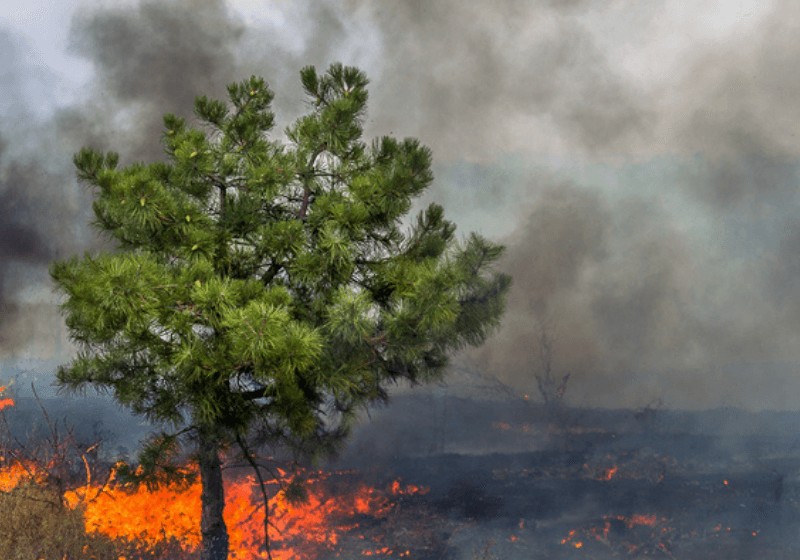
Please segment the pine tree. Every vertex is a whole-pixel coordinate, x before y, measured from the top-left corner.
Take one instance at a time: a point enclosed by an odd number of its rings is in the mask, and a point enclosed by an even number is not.
[[[387,385],[404,379],[416,384],[440,378],[453,350],[482,343],[501,316],[510,278],[491,269],[503,248],[475,234],[459,240],[440,206],[432,204],[412,221],[404,220],[414,201],[432,182],[430,150],[414,139],[381,138],[367,145],[361,138],[367,99],[367,79],[359,69],[333,64],[324,75],[309,66],[300,72],[310,111],[286,129],[285,139],[271,139],[273,93],[259,76],[228,86],[229,101],[197,97],[193,123],[173,115],[164,116],[166,160],[120,167],[117,154],[82,149],[74,158],[79,180],[95,189],[95,225],[114,239],[120,250],[54,263],[50,274],[65,297],[61,308],[71,335],[81,351],[56,373],[60,385],[76,390],[89,385],[110,392],[123,406],[175,431],[149,441],[140,458],[144,467],[163,466],[178,440],[193,443],[202,485],[203,560],[227,559],[228,548],[221,469],[221,453],[257,432],[274,442],[320,449],[343,435],[358,408],[387,397]]]

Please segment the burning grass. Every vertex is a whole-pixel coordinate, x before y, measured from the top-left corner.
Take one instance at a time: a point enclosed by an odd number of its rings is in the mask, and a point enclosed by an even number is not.
[[[26,528],[32,542],[46,543],[45,550],[62,551],[70,558],[88,558],[89,543],[103,543],[105,558],[132,560],[136,558],[195,558],[200,546],[200,483],[163,485],[153,488],[142,485],[132,487],[111,479],[102,485],[90,483],[68,491],[60,496],[49,490],[37,471],[14,464],[0,468],[0,483],[8,489],[3,496],[7,515],[0,509],[0,519],[13,519]],[[360,531],[361,525],[371,528],[384,522],[397,506],[397,498],[423,493],[425,489],[395,481],[387,488],[376,488],[354,481],[352,473],[303,472],[307,498],[301,502],[293,501],[283,489],[290,483],[290,474],[282,472],[283,479],[272,481],[269,517],[272,558],[276,560],[329,558],[337,554],[344,537],[364,556],[407,557],[410,551],[374,543],[374,537]],[[244,476],[227,482],[225,517],[231,540],[230,560],[249,560],[267,557],[263,532],[263,506],[254,476]],[[66,526],[55,530],[32,521],[38,517],[58,520]],[[3,535],[28,534],[4,522]],[[28,515],[13,513],[26,503]],[[39,532],[48,533],[50,541],[37,536]],[[52,542],[54,538],[66,539],[64,543]],[[7,541],[6,546],[13,547],[16,541]],[[49,516],[42,516],[43,508],[49,512]],[[3,559],[14,557],[0,554]]]
[[[58,431],[51,425],[51,437],[44,446],[51,449],[30,449],[8,437],[0,461],[0,559],[36,559],[153,560],[157,559],[190,560],[198,557],[200,542],[200,483],[195,476],[193,482],[131,485],[117,476],[117,466],[104,465],[91,454],[98,446],[81,446],[67,437],[56,437]],[[271,557],[275,560],[337,558],[346,541],[348,553],[366,556],[405,558],[412,554],[409,548],[397,545],[373,529],[400,515],[398,504],[426,494],[426,488],[397,481],[375,487],[360,481],[352,471],[330,472],[275,468],[275,478],[267,483]],[[263,528],[265,511],[258,481],[254,475],[228,476],[225,485],[226,499],[225,520],[230,533],[230,560],[252,560],[268,557]],[[13,407],[13,400],[3,397],[0,406]],[[108,474],[99,477],[104,468]]]
[[[637,558],[740,560],[762,557],[774,560],[796,560],[800,555],[796,528],[800,523],[800,452],[793,432],[754,439],[674,430],[673,424],[662,427],[654,423],[645,431],[632,415],[627,426],[619,413],[582,411],[569,429],[557,432],[564,440],[557,445],[546,432],[549,422],[532,417],[527,431],[525,417],[497,417],[512,428],[493,427],[482,417],[474,423],[513,443],[531,440],[530,450],[500,453],[398,453],[381,462],[379,458],[340,463],[329,471],[272,468],[276,476],[268,483],[270,534],[275,559],[402,558],[422,560],[559,558],[565,560]],[[196,485],[130,486],[96,459],[83,445],[71,456],[63,451],[24,455],[5,452],[0,465],[0,531],[0,558],[131,560],[197,560],[200,488]],[[263,507],[257,482],[245,470],[226,469],[226,520],[231,534],[232,560],[264,558]],[[308,500],[296,501],[299,478]],[[15,546],[27,552],[17,557],[10,555]],[[430,488],[407,483],[424,481]]]

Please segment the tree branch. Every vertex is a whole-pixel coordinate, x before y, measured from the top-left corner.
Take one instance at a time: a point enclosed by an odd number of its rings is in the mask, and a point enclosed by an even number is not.
[[[264,506],[264,544],[268,560],[272,560],[269,533],[269,497],[266,490],[265,482],[262,476],[258,465],[255,461],[253,457],[239,433],[236,433],[236,441],[243,453],[246,461],[250,464],[258,480],[260,493],[261,493]]]

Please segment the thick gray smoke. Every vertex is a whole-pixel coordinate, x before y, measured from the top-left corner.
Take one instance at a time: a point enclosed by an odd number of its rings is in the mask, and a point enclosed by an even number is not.
[[[221,1],[213,0],[171,2],[142,2],[138,7],[102,9],[79,12],[73,21],[71,33],[73,52],[92,62],[96,74],[90,104],[77,107],[61,115],[60,123],[65,132],[78,135],[81,140],[89,139],[117,149],[128,159],[157,159],[163,152],[160,140],[163,113],[190,114],[195,96],[201,93],[220,96],[226,84],[238,78],[235,55],[238,40],[244,30]]]
[[[374,21],[382,40],[380,72],[375,78],[375,106],[391,108],[381,117],[383,127],[419,136],[434,144],[439,157],[487,160],[511,149],[541,149],[550,141],[577,144],[578,148],[613,150],[639,138],[647,128],[650,115],[646,104],[638,97],[636,89],[624,83],[577,15],[587,2],[526,2],[513,0],[493,4],[490,9],[484,4],[453,1],[431,2],[416,0],[408,2],[377,3],[363,2],[358,8]],[[547,138],[549,130],[558,130],[558,137]]]
[[[444,161],[436,197],[478,229],[505,233],[509,250],[503,266],[516,278],[508,315],[501,333],[475,356],[479,365],[526,392],[533,392],[538,324],[547,324],[555,339],[554,367],[572,375],[569,396],[582,403],[642,405],[660,397],[675,406],[741,405],[759,407],[797,407],[792,395],[799,395],[797,334],[798,205],[798,151],[792,126],[799,108],[800,83],[789,69],[800,60],[796,40],[800,10],[788,3],[777,3],[752,27],[686,51],[682,65],[652,60],[657,86],[625,73],[609,55],[593,19],[609,18],[596,3],[553,4],[505,2],[493,10],[446,3],[409,2],[391,5],[361,4],[377,24],[383,47],[376,105],[390,110],[379,117],[382,127],[420,135]],[[464,160],[477,162],[472,169],[490,180],[479,185],[447,164]],[[639,6],[633,18],[652,26],[662,8]],[[629,48],[648,48],[648,39],[614,28],[621,40],[640,41]],[[523,163],[502,157],[510,152],[522,155]]]
[[[0,353],[38,352],[64,335],[22,328],[55,308],[31,295],[32,286],[47,292],[46,267],[51,259],[99,245],[88,228],[90,196],[75,185],[68,159],[82,144],[121,152],[124,161],[159,158],[162,113],[188,114],[195,94],[221,95],[227,82],[255,73],[266,77],[276,92],[276,111],[283,124],[304,109],[296,72],[307,63],[323,67],[336,60],[362,67],[372,80],[368,135],[416,136],[433,148],[438,179],[427,200],[441,201],[465,232],[474,229],[506,242],[509,248],[502,265],[516,281],[504,326],[486,347],[468,355],[474,365],[527,393],[532,391],[537,321],[544,321],[553,332],[556,370],[573,373],[567,396],[580,404],[640,405],[659,397],[674,406],[740,405],[773,408],[797,408],[800,316],[800,239],[798,181],[800,155],[794,125],[800,115],[800,80],[794,70],[800,62],[800,8],[789,2],[719,7],[735,13],[727,31],[697,32],[694,15],[666,2],[623,6],[591,1],[507,1],[482,4],[446,1],[275,2],[256,12],[237,2],[188,1],[79,9],[72,22],[72,52],[90,62],[95,74],[83,98],[31,127],[20,119],[5,122],[0,147],[0,299]],[[11,91],[30,91],[31,74],[12,55],[2,70]]]
[[[573,187],[553,186],[547,176],[530,182],[530,218],[508,238],[509,248],[506,265],[516,280],[509,320],[495,342],[481,354],[482,362],[530,392],[537,363],[536,334],[540,320],[555,330],[555,368],[573,374],[570,389],[578,402],[643,404],[660,396],[677,406],[732,405],[797,408],[800,349],[796,343],[798,328],[798,214],[800,209],[798,151],[793,124],[799,108],[800,80],[786,69],[800,62],[800,50],[792,39],[798,31],[798,9],[790,4],[780,4],[754,29],[730,41],[696,51],[668,90],[650,92],[654,98],[631,105],[631,114],[644,112],[653,126],[628,147],[631,154],[650,151],[651,157],[623,165],[609,163],[579,174],[581,183]],[[602,101],[588,96],[585,103],[601,111]],[[597,150],[595,143],[575,143],[575,149]]]
[[[86,98],[43,119],[13,117],[20,107],[10,106],[5,117],[0,148],[0,356],[27,349],[38,357],[51,358],[63,344],[63,334],[47,281],[47,268],[52,260],[102,246],[103,241],[90,230],[91,195],[75,183],[71,155],[83,146],[120,151],[125,161],[147,160],[160,157],[163,152],[159,141],[163,112],[190,113],[194,96],[200,92],[219,93],[226,83],[236,78],[233,54],[241,28],[222,3],[209,1],[166,4],[151,1],[136,7],[91,10],[77,13],[72,24],[72,51],[91,62],[96,73]],[[10,91],[16,91],[22,99],[32,89],[29,74],[14,57],[4,62],[10,67],[3,73]],[[12,52],[20,53],[13,39],[4,37]]]
[[[19,38],[0,28],[0,47],[7,56],[0,60],[0,70],[6,95],[0,107],[2,122],[0,129],[0,356],[16,348],[23,348],[39,335],[46,339],[53,336],[53,328],[48,335],[44,324],[54,319],[52,306],[41,306],[29,300],[36,285],[46,284],[46,266],[52,258],[74,248],[75,215],[68,188],[64,189],[63,165],[53,155],[53,142],[22,100],[35,104],[47,101],[50,81],[46,71],[27,69],[20,59],[24,51],[18,45]]]

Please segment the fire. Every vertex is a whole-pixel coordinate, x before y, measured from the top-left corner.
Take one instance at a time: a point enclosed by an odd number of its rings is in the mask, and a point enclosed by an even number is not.
[[[573,529],[569,531],[568,535],[561,540],[560,543],[562,545],[570,544],[572,546],[577,549],[583,548],[583,542],[580,540],[574,540],[577,535],[577,530]]]
[[[430,488],[411,484],[404,485],[403,487],[399,479],[393,481],[390,487],[391,492],[393,496],[410,495],[426,495],[430,490]]]
[[[613,479],[618,470],[618,466],[614,465],[608,469],[604,472],[601,478],[602,480],[609,481]]]
[[[6,386],[0,386],[0,411],[4,409],[15,405],[14,399],[7,397],[1,397],[5,392],[7,388]]]
[[[5,459],[0,456],[0,465],[3,465],[0,471],[0,492],[9,492],[24,482],[33,481],[39,481],[41,477],[41,473],[34,465],[18,461],[13,461],[5,465]]]
[[[308,496],[304,503],[293,503],[278,489],[290,481],[291,476],[281,472],[283,479],[268,483],[271,497],[269,511],[271,555],[274,560],[287,560],[300,557],[311,559],[327,557],[339,542],[343,534],[357,530],[362,520],[384,518],[394,506],[388,495],[409,495],[428,492],[427,488],[393,482],[388,493],[363,484],[356,484],[347,494],[335,493],[324,482],[333,476],[347,477],[347,473],[302,473]],[[100,533],[112,538],[140,543],[144,550],[154,551],[160,543],[176,541],[186,553],[197,551],[200,545],[200,482],[189,485],[163,485],[153,490],[143,485],[130,489],[112,478],[104,487],[93,483],[65,493],[65,502],[71,507],[83,507],[86,531]],[[266,558],[263,531],[263,505],[254,475],[226,481],[225,521],[229,531],[231,560]],[[27,480],[35,479],[35,472],[30,466],[16,462],[6,465],[0,464],[0,490],[7,491]],[[363,549],[363,556],[385,556],[408,557],[410,550],[395,551],[389,547],[379,546],[373,549]]]
[[[270,498],[267,519],[270,528],[269,548],[273,560],[312,559],[331,557],[342,542],[367,541],[365,532],[386,518],[396,505],[394,498],[428,494],[429,488],[395,480],[384,488],[377,488],[356,481],[352,472],[312,472],[299,469],[292,473],[275,468],[277,479],[266,483]],[[104,483],[96,481],[86,457],[82,455],[86,470],[84,484],[63,494],[66,506],[82,509],[86,533],[101,534],[151,554],[167,545],[180,547],[185,553],[194,554],[201,546],[200,523],[200,502],[201,486],[199,480],[191,484],[162,484],[153,489],[145,485],[132,487],[117,479],[115,469]],[[230,560],[250,560],[268,558],[264,536],[265,509],[256,475],[230,477],[225,482],[226,504],[224,514],[230,536]],[[53,465],[20,459],[10,452],[6,456],[0,455],[0,492],[9,492],[26,483],[45,484]],[[404,547],[396,549],[372,538],[372,548],[358,548],[364,556],[409,558],[412,552]],[[292,487],[297,477],[302,480],[304,500],[292,500],[285,490]],[[6,387],[0,387],[0,410],[15,404],[11,398],[2,398]]]
[[[585,529],[573,529],[560,541],[560,545],[569,545],[575,548],[583,548],[586,542],[596,542],[608,546],[615,546],[625,548],[631,554],[639,550],[640,545],[629,542],[623,537],[620,543],[616,544],[612,543],[612,525],[620,524],[630,531],[639,528],[646,530],[644,537],[645,541],[651,538],[660,538],[668,535],[672,530],[666,523],[666,519],[660,519],[654,514],[634,514],[629,516],[621,515],[609,515],[603,516],[603,524]],[[657,546],[662,549],[667,546],[661,541]],[[586,541],[580,539],[581,534],[586,537]],[[657,533],[653,533],[653,529],[657,529]],[[639,537],[643,537],[640,532]]]
[[[69,492],[65,496],[68,504],[74,507],[84,504],[86,531],[101,533],[116,539],[138,540],[154,550],[157,544],[174,538],[187,551],[197,550],[200,545],[200,486],[198,482],[186,488],[163,486],[154,490],[141,486],[133,490],[113,486],[106,488],[88,487]],[[272,559],[285,560],[298,557],[315,558],[326,551],[332,550],[339,541],[342,532],[356,529],[359,524],[352,519],[361,516],[376,518],[384,516],[393,507],[388,498],[377,489],[361,484],[347,495],[335,495],[326,489],[323,483],[330,475],[326,473],[318,473],[307,477],[308,499],[302,504],[291,503],[284,493],[271,489],[269,516]],[[266,558],[263,536],[263,506],[258,495],[256,477],[248,476],[226,483],[225,522],[230,533],[230,560]],[[387,547],[364,552],[364,556],[393,554]],[[276,486],[288,483],[288,479],[272,483]]]

